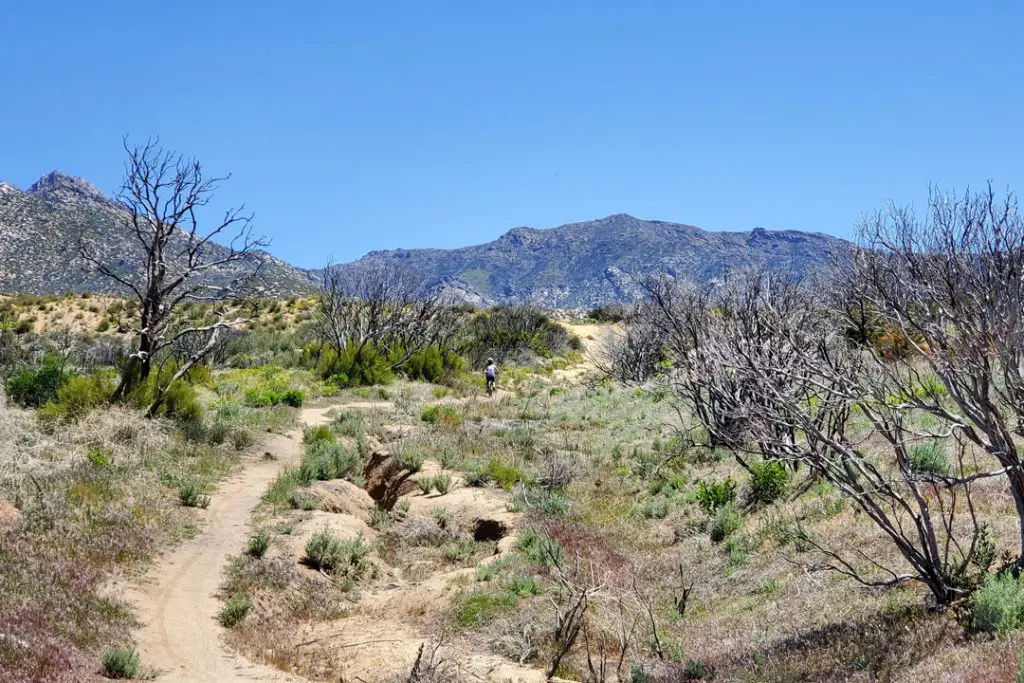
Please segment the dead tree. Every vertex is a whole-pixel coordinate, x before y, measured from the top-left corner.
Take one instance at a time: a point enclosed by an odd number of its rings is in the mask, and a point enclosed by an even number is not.
[[[866,219],[861,226],[861,248],[845,274],[838,295],[868,313],[872,324],[898,335],[909,352],[895,359],[877,346],[869,345],[875,371],[903,407],[930,414],[960,439],[994,458],[996,473],[1006,478],[1017,509],[1022,550],[1016,564],[1024,567],[1024,465],[1019,454],[1024,425],[1024,225],[1013,193],[997,196],[990,184],[984,191],[957,196],[931,190],[927,215],[920,219],[911,209],[892,206]]]
[[[421,278],[411,271],[371,264],[344,271],[329,264],[324,270],[316,317],[316,333],[321,342],[334,353],[337,359],[348,358],[355,367],[368,353],[385,357],[391,370],[401,369],[418,352],[427,347],[448,348],[456,332],[460,314],[439,291],[424,291]]]
[[[112,399],[121,400],[129,396],[135,388],[146,383],[165,351],[180,339],[191,337],[193,352],[181,362],[167,382],[157,382],[148,411],[152,415],[162,406],[168,387],[203,359],[217,344],[224,332],[245,321],[229,316],[228,304],[256,277],[262,265],[260,251],[269,243],[251,234],[251,217],[242,207],[228,210],[220,219],[205,226],[199,219],[224,178],[206,176],[200,162],[162,148],[156,139],[132,148],[126,141],[125,181],[118,199],[124,211],[125,226],[133,251],[129,254],[109,254],[92,236],[84,235],[79,248],[80,257],[138,302],[138,317],[133,330],[139,340],[127,363]],[[201,325],[181,324],[176,315],[177,307],[185,301],[214,302],[215,320]],[[214,242],[229,237],[227,247]]]

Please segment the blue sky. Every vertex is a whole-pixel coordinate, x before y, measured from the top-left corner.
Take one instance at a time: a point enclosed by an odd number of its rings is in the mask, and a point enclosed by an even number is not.
[[[199,157],[211,172],[234,173],[217,202],[248,204],[276,255],[306,267],[355,258],[372,248],[460,246],[489,240],[518,225],[545,227],[622,212],[716,229],[791,228],[850,236],[859,216],[887,200],[921,203],[929,183],[962,188],[989,180],[1024,190],[1024,145],[1019,117],[1024,101],[1024,2],[764,2],[600,1],[434,2],[91,1],[6,2],[0,30],[0,177],[23,187],[52,168],[88,178],[107,191],[117,189],[122,168],[121,137],[159,135],[167,146]]]

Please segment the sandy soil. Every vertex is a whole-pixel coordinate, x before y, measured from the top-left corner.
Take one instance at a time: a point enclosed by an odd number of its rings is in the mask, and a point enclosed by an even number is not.
[[[300,680],[269,667],[254,664],[230,652],[221,643],[222,628],[215,618],[222,605],[217,595],[229,557],[238,553],[244,548],[253,511],[284,463],[297,462],[301,455],[301,433],[293,433],[287,436],[270,436],[257,452],[271,452],[277,459],[252,459],[240,474],[227,481],[216,491],[206,512],[205,526],[200,536],[185,543],[163,558],[159,565],[128,590],[129,599],[136,605],[143,626],[137,634],[137,646],[144,666],[155,669],[161,682],[230,683],[238,681],[293,681]],[[302,422],[312,425],[329,421],[320,409],[309,409],[302,412]]]

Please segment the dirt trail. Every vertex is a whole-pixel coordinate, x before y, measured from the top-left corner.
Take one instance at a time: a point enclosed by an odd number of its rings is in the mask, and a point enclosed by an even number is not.
[[[272,453],[276,459],[251,460],[241,473],[223,483],[212,497],[202,533],[165,556],[159,565],[127,592],[145,626],[137,633],[138,650],[144,666],[156,669],[162,682],[227,683],[246,681],[295,681],[300,680],[270,667],[254,664],[230,652],[221,642],[222,628],[215,618],[223,603],[216,597],[229,557],[244,549],[253,510],[283,464],[297,461],[301,454],[301,434],[293,433],[288,436],[270,436],[259,450]],[[324,409],[310,408],[302,411],[301,420],[309,426],[329,422]]]

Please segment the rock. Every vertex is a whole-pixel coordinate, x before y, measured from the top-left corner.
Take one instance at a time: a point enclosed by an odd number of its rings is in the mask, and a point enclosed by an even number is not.
[[[411,492],[417,488],[416,482],[409,479],[415,472],[402,466],[394,456],[387,450],[379,449],[372,452],[364,468],[364,488],[371,498],[384,510],[391,510],[400,496]]]
[[[374,502],[367,492],[350,482],[342,480],[327,482],[318,482],[310,489],[310,493],[319,499],[323,510],[327,512],[345,514],[362,518],[370,514],[374,506]]]

